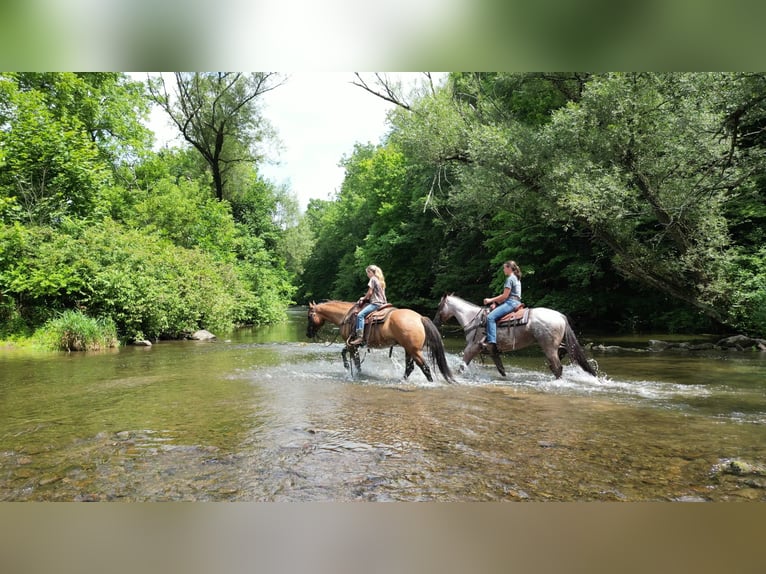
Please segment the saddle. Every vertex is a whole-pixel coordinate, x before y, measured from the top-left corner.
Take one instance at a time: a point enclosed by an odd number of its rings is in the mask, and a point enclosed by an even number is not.
[[[380,324],[386,321],[388,317],[388,315],[396,309],[392,304],[387,303],[365,317],[365,328],[370,325]],[[360,310],[359,306],[353,306],[343,320],[342,324],[351,326],[355,325],[357,316]]]
[[[512,327],[524,325],[529,321],[529,313],[531,309],[527,307],[523,303],[513,311],[501,317],[495,324],[499,327]],[[481,321],[482,326],[486,325],[486,317],[489,313],[489,308],[487,307],[484,312]]]
[[[365,317],[365,326],[368,325],[376,324],[385,322],[389,314],[396,309],[393,305],[387,303]]]
[[[506,314],[497,321],[497,326],[512,327],[526,324],[528,321],[530,308],[526,307],[523,303],[510,313]]]

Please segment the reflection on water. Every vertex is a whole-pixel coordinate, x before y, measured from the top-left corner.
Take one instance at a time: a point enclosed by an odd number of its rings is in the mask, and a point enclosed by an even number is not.
[[[240,331],[214,343],[164,342],[148,349],[131,347],[104,354],[36,355],[0,352],[0,500],[209,500],[274,501],[355,500],[387,501],[656,500],[766,500],[766,477],[760,472],[766,459],[766,404],[763,357],[757,354],[593,353],[603,374],[598,379],[568,365],[561,380],[554,379],[536,350],[504,356],[509,376],[500,378],[492,365],[477,361],[451,386],[439,378],[429,384],[417,369],[408,381],[401,380],[405,365],[401,349],[366,352],[361,375],[354,377],[342,369],[339,346],[326,326],[327,343],[305,340],[305,310],[295,310],[286,324]],[[458,333],[446,340],[451,364],[458,365],[463,339]],[[726,465],[733,460],[748,462],[750,467]]]

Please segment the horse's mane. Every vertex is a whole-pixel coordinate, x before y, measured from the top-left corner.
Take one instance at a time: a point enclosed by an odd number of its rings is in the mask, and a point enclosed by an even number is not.
[[[354,302],[345,301],[335,299],[331,300],[323,300],[315,305],[325,305],[329,307],[350,307],[354,305]]]
[[[447,293],[446,295],[445,293],[445,297],[451,297],[455,299],[457,299],[470,305],[476,306],[480,306],[459,296],[454,293]]]

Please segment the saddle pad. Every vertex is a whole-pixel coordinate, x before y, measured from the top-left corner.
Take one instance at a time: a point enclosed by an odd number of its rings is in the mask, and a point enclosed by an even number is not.
[[[500,319],[497,323],[498,326],[514,326],[523,325],[528,322],[530,308],[522,305],[512,312],[507,314]]]

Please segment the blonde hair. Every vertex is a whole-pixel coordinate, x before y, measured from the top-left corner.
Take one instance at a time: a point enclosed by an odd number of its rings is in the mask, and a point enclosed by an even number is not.
[[[365,271],[371,271],[380,283],[383,289],[387,288],[386,287],[386,283],[384,275],[381,268],[375,265],[367,266]]]

